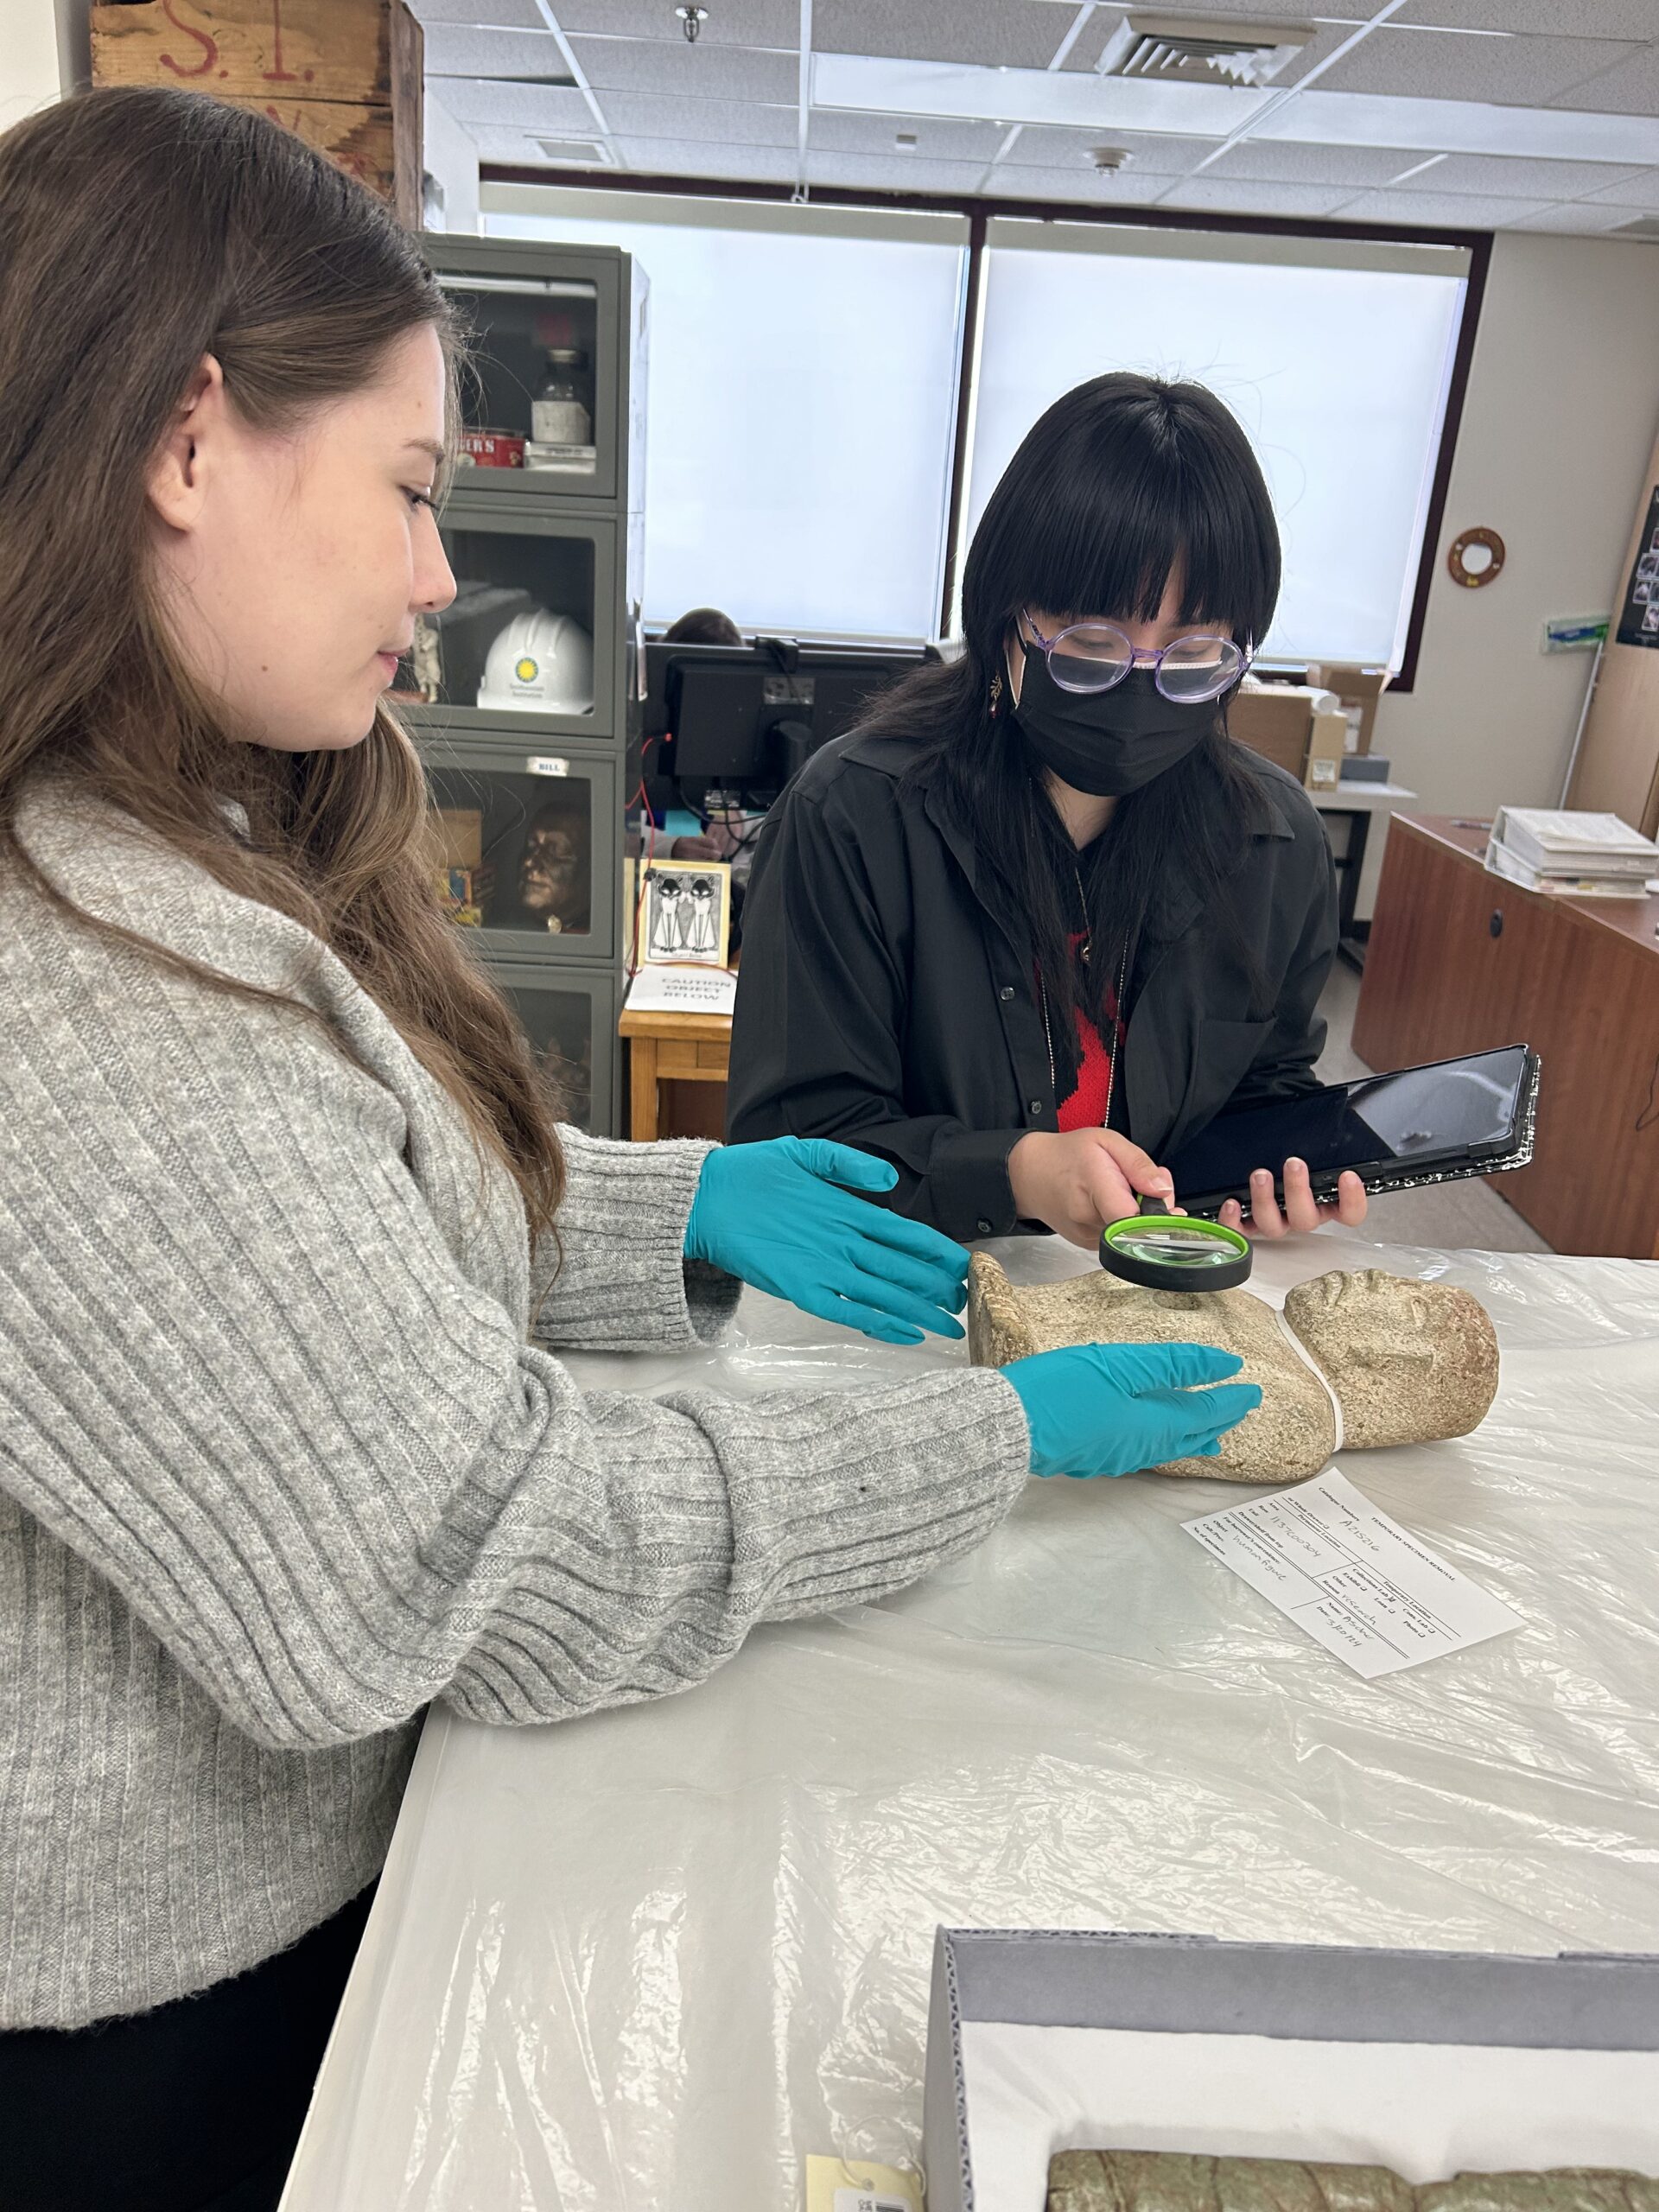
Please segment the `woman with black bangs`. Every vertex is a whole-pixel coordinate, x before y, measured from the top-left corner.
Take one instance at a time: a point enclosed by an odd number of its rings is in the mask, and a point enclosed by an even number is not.
[[[855,732],[819,753],[772,812],[751,875],[732,1060],[728,1134],[738,1141],[790,1133],[840,1138],[891,1162],[900,1177],[890,1203],[959,1238],[1042,1224],[1086,1247],[1144,1195],[1179,1198],[1160,1165],[1224,1110],[1311,1089],[1325,1027],[1315,1010],[1337,947],[1335,872],[1319,815],[1294,780],[1228,738],[1224,709],[1270,623],[1281,582],[1279,539],[1264,480],[1236,420],[1203,387],[1116,372],[1076,388],[1046,411],[1011,461],[977,528],[964,572],[963,658],[909,676]],[[1252,1227],[1266,1236],[1364,1218],[1364,1187],[1344,1173],[1335,1207],[1315,1202],[1304,1162],[1264,1162],[1251,1179]]]

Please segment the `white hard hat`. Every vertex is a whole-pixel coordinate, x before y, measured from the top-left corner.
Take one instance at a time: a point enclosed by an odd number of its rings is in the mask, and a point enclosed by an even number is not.
[[[591,712],[594,704],[593,645],[590,636],[571,617],[537,608],[515,616],[498,634],[491,645],[476,703],[481,709],[582,714]]]

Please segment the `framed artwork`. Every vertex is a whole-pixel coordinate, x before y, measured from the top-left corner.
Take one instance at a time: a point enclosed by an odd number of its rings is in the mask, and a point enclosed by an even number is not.
[[[640,965],[694,965],[723,968],[727,965],[729,930],[731,870],[728,863],[701,861],[653,860],[641,864],[642,898],[636,919],[637,962]]]

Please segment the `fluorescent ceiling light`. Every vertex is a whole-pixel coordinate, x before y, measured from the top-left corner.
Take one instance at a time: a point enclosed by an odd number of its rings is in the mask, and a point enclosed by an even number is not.
[[[1005,68],[821,53],[812,57],[812,103],[823,109],[1214,139],[1225,139],[1269,105],[1281,102],[1255,136],[1273,142],[1574,160],[1659,168],[1659,118],[1291,88],[1292,98],[1274,92],[1184,83],[1159,84],[1103,78],[1090,73]]]

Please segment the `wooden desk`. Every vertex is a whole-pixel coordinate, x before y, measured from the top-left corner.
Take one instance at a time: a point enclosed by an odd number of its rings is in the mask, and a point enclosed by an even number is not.
[[[619,1034],[630,1043],[630,1137],[636,1141],[655,1141],[660,1126],[660,1082],[669,1080],[724,1084],[728,1079],[732,1024],[730,1015],[625,1009],[619,1019]]]
[[[1395,816],[1384,861],[1352,1040],[1357,1054],[1378,1071],[1526,1041],[1541,1055],[1541,1074],[1537,1141],[1533,1166],[1493,1178],[1490,1185],[1561,1253],[1659,1259],[1659,899],[1579,901],[1527,891],[1484,870],[1485,830],[1446,817]]]

